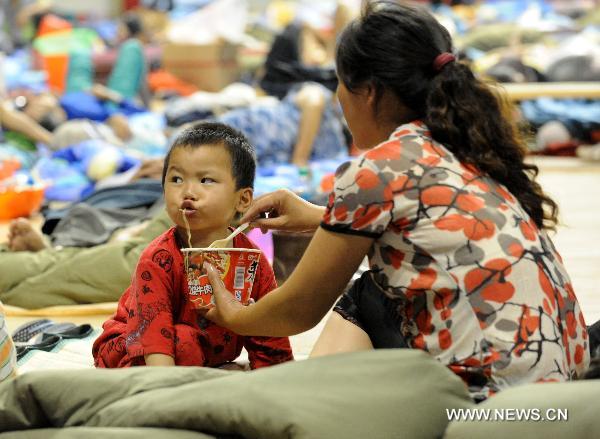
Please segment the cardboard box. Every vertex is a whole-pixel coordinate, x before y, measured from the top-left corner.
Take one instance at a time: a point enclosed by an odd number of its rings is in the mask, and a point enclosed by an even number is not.
[[[202,90],[215,92],[238,80],[240,76],[240,67],[238,59],[238,45],[222,41],[212,44],[205,45],[177,43],[166,43],[163,48],[163,68],[179,78],[195,85]]]
[[[117,18],[123,11],[123,0],[84,1],[78,0],[53,0],[51,6],[52,6],[52,10],[65,15],[77,17],[82,15],[103,18]]]

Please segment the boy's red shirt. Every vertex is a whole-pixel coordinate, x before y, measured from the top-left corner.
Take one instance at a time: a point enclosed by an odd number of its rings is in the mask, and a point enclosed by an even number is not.
[[[188,286],[184,266],[184,259],[180,249],[183,245],[177,238],[176,231],[173,227],[152,241],[141,255],[130,285],[121,297],[116,314],[102,326],[104,331],[94,344],[93,352],[98,367],[120,367],[144,364],[144,355],[160,353],[175,357],[176,332],[175,325],[188,325],[197,336],[197,340],[177,340],[178,343],[195,342],[200,344],[204,357],[202,366],[216,366],[236,359],[244,346],[247,350],[251,368],[258,368],[293,360],[289,339],[285,337],[247,337],[238,335],[199,316],[188,299]],[[265,256],[261,254],[251,296],[256,301],[277,287],[272,268]],[[124,353],[117,364],[99,364],[99,351],[107,348]],[[243,233],[233,239],[233,247],[244,248],[258,248]]]

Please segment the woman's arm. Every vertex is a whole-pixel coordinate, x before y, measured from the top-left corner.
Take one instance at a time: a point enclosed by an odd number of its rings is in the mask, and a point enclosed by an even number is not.
[[[295,102],[300,111],[300,119],[298,135],[293,151],[292,159],[292,163],[298,166],[306,166],[311,156],[313,148],[313,144],[319,132],[326,103],[326,98],[325,94],[320,86],[312,84],[305,84],[295,97]]]
[[[290,277],[282,286],[260,300],[254,305],[244,306],[237,302],[230,293],[226,291],[218,274],[212,267],[207,267],[217,306],[207,312],[206,317],[216,323],[242,335],[273,336],[287,336],[303,332],[316,325],[329,310],[337,298],[341,294],[373,243],[373,238],[332,232],[319,228],[298,265]]]
[[[52,141],[52,133],[44,128],[35,120],[24,113],[11,108],[8,104],[4,103],[0,109],[0,124],[7,129],[21,133],[35,141],[49,145]]]
[[[123,96],[118,92],[113,90],[102,84],[94,83],[90,91],[97,99],[104,100],[119,104],[124,100]]]
[[[249,222],[251,226],[261,228],[264,232],[270,229],[293,232],[313,231],[318,228],[325,212],[325,207],[315,205],[304,200],[292,192],[286,189],[282,189],[269,193],[255,199],[249,209],[240,220],[240,223]],[[267,213],[269,218],[260,217]]]

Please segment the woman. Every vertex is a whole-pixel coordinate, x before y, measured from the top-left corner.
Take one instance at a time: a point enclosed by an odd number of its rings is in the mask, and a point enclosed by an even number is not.
[[[144,107],[148,107],[151,98],[147,82],[147,62],[145,58],[144,46],[148,41],[148,36],[139,16],[134,13],[127,13],[121,18],[118,28],[118,40],[120,44],[117,52],[117,56],[106,84],[93,83],[92,53],[88,51],[74,51],[70,54],[68,76],[66,80],[67,92],[60,98],[60,104],[66,113],[69,119],[87,119],[103,122],[115,113],[129,115],[145,111],[137,103],[138,97]]]
[[[263,76],[260,81],[261,88],[269,95],[282,99],[286,96],[293,87],[304,82],[318,82],[334,91],[336,84],[335,73],[332,68],[327,66],[326,46],[319,37],[317,32],[309,26],[297,23],[292,23],[286,27],[282,33],[275,38],[265,63]]]
[[[427,351],[463,379],[476,402],[506,387],[528,382],[569,380],[583,373],[589,361],[588,335],[583,317],[563,264],[545,231],[556,224],[557,206],[532,179],[538,168],[524,163],[524,148],[509,120],[503,116],[501,104],[488,88],[473,76],[468,67],[455,61],[449,34],[426,11],[383,1],[368,6],[362,17],[348,26],[339,40],[336,57],[339,99],[356,145],[366,152],[337,170],[334,190],[324,211],[281,191],[259,199],[242,221],[256,218],[259,212],[271,212],[270,218],[254,220],[256,227],[293,230],[316,229],[315,235],[295,271],[276,293],[246,308],[231,299],[212,267],[208,266],[217,306],[206,313],[208,318],[241,334],[280,336],[302,332],[315,325],[333,305],[366,254],[371,268],[335,306],[334,312],[312,354],[317,354],[383,347],[406,346]]]
[[[187,98],[182,98],[174,102],[166,112],[169,125],[180,126],[206,116],[214,111],[218,115],[211,119],[228,125],[241,131],[255,148],[259,167],[271,167],[286,163],[292,163],[298,166],[306,166],[310,160],[341,159],[348,156],[348,141],[347,130],[343,122],[340,108],[335,99],[334,93],[318,83],[307,82],[293,87],[285,97],[280,101],[271,97],[258,98],[250,87],[243,84],[233,84],[217,93],[199,92]],[[218,109],[229,106],[240,106],[219,114]]]
[[[333,98],[333,93],[318,83],[305,83],[291,90],[282,101],[275,103],[256,103],[247,107],[229,111],[217,117],[217,120],[241,131],[248,137],[255,148],[259,166],[268,167],[284,163],[292,163],[298,166],[306,166],[310,160],[335,159],[348,156],[348,147],[344,131],[344,126]]]

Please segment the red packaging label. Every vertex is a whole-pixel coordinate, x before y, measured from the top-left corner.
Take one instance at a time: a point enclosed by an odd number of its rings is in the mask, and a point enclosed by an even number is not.
[[[183,249],[184,254],[188,254],[187,276],[189,300],[196,308],[208,305],[214,305],[212,290],[208,277],[203,267],[204,262],[210,263],[217,269],[226,288],[237,300],[245,304],[249,301],[257,270],[261,251],[256,249],[230,248],[207,248],[205,249]]]

